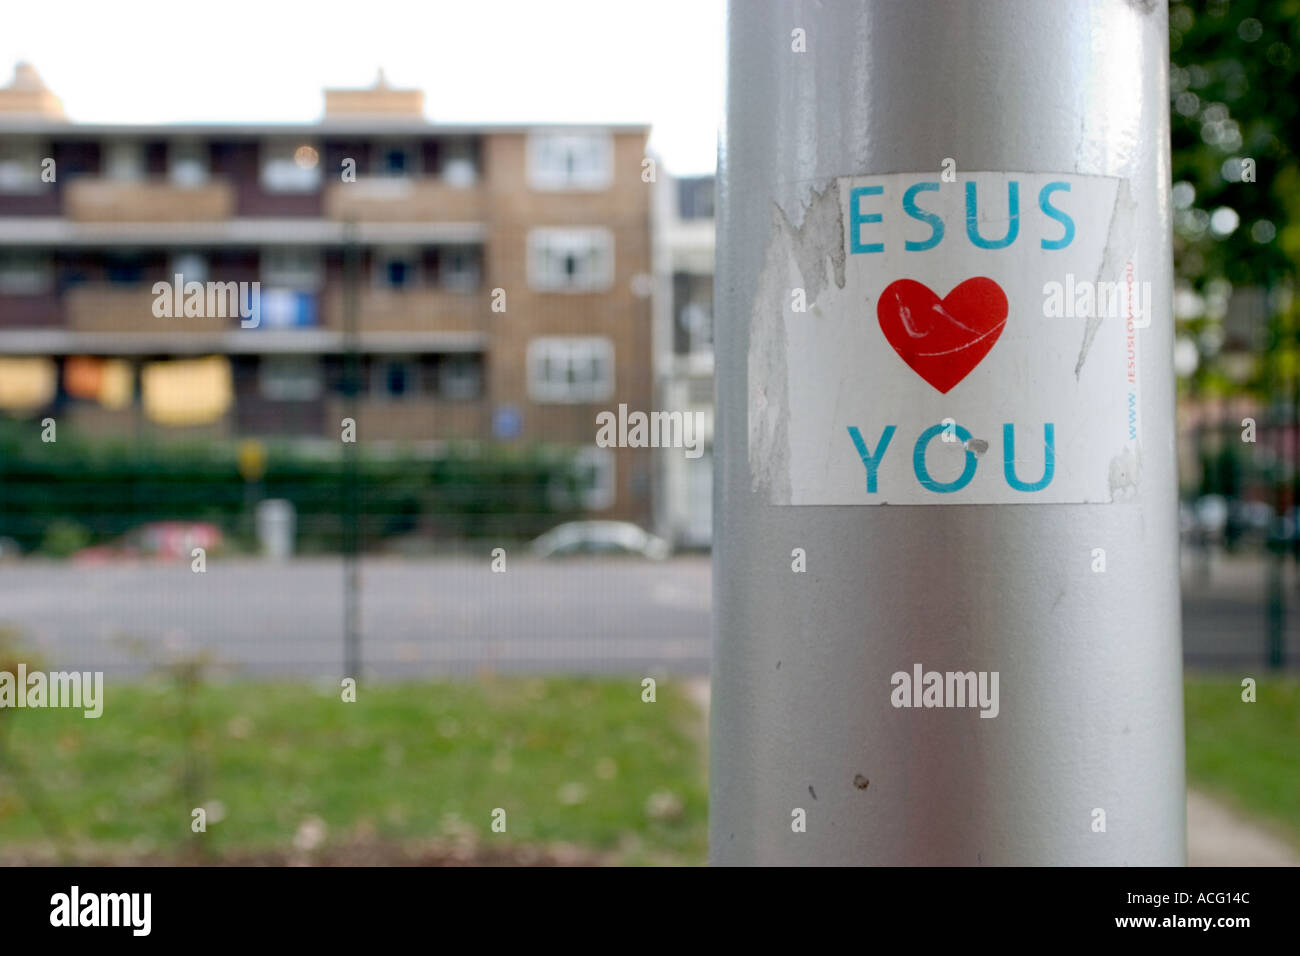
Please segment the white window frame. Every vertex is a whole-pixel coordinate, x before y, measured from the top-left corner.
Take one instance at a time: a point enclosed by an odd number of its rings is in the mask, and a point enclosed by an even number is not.
[[[688,337],[688,355],[711,351],[712,312],[709,306],[698,302],[689,302],[682,307],[682,322]]]
[[[455,188],[466,188],[474,186],[478,180],[478,170],[475,162],[473,141],[466,139],[452,139],[444,143],[444,152],[441,162],[440,177],[446,184]]]
[[[309,141],[276,139],[263,141],[260,145],[259,168],[259,181],[262,188],[269,193],[309,193],[318,191],[321,187],[322,173],[320,160],[308,168],[297,163],[296,154],[301,146],[310,146],[319,153],[319,144]]]
[[[467,401],[483,397],[485,373],[482,353],[468,352],[466,353],[450,353],[442,357],[438,366],[438,398],[454,401]],[[465,368],[473,369],[472,373],[464,372]],[[451,368],[458,368],[457,372],[451,372]]]
[[[207,256],[201,253],[187,251],[174,253],[170,259],[168,280],[179,273],[183,277],[182,282],[187,283],[192,281],[206,283],[210,276],[210,264]]]
[[[324,393],[324,371],[319,358],[313,355],[279,354],[267,354],[260,357],[258,370],[259,394],[264,400],[288,402],[305,402],[317,400]]]
[[[481,248],[470,245],[443,246],[439,251],[438,264],[438,286],[451,291],[473,291],[478,289],[482,282],[482,261]],[[448,264],[452,255],[463,255],[465,259],[465,268],[458,270],[451,269]]]
[[[323,283],[324,269],[323,257],[320,250],[312,247],[286,246],[268,246],[262,250],[259,266],[260,281],[268,288],[313,293],[318,291]]]
[[[200,140],[173,140],[168,147],[168,178],[174,185],[186,188],[192,188],[202,185],[208,181],[210,174],[210,155],[205,143]]]
[[[615,353],[613,341],[606,336],[538,336],[530,340],[527,349],[527,375],[529,396],[535,403],[558,404],[579,404],[605,401],[613,397],[615,384]],[[601,373],[583,381],[569,381],[570,371],[585,366],[599,369]],[[553,370],[563,366],[567,371],[557,376]]]
[[[143,143],[134,139],[111,139],[105,144],[104,176],[112,181],[123,182],[135,182],[145,179],[145,160]]]
[[[609,229],[601,227],[536,227],[529,231],[527,239],[527,267],[529,286],[535,290],[576,293],[605,291],[613,286],[615,266],[614,236]],[[596,255],[594,267],[586,274],[576,273],[571,279],[560,266],[568,253]]]
[[[574,469],[593,469],[599,477],[591,486],[579,486],[578,495],[583,508],[588,511],[596,511],[605,510],[613,506],[617,497],[617,480],[616,457],[613,449],[590,445],[580,449],[574,459]]]
[[[0,253],[0,294],[11,295],[40,295],[49,291],[53,283],[53,263],[51,257],[46,254],[10,250]]]
[[[0,194],[34,194],[42,192],[47,185],[41,180],[43,159],[49,156],[47,148],[38,140],[24,138],[0,139]]]
[[[609,130],[534,130],[527,135],[526,162],[530,188],[540,191],[601,191],[609,188],[613,180],[613,136]]]

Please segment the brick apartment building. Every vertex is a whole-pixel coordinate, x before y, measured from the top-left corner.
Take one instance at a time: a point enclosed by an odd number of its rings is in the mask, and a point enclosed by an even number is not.
[[[652,464],[647,449],[604,449],[594,446],[596,413],[621,403],[647,410],[652,402],[650,185],[641,178],[648,129],[642,126],[539,127],[430,124],[420,91],[392,89],[381,78],[372,89],[326,91],[324,117],[316,123],[261,125],[93,125],[67,122],[59,102],[29,66],[19,65],[12,85],[0,90],[0,412],[58,422],[91,433],[337,440],[345,410],[344,365],[349,341],[356,344],[361,371],[355,418],[360,442],[543,441],[579,447],[589,478],[583,502],[598,515],[649,522]],[[156,284],[260,283],[256,314],[158,315]],[[356,302],[354,338],[345,320],[349,300]]]

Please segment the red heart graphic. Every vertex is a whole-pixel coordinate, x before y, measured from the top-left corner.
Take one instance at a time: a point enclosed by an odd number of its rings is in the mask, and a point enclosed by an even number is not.
[[[878,320],[885,338],[907,365],[941,393],[946,393],[963,379],[982,361],[1000,336],[1008,315],[1008,301],[1000,285],[986,277],[973,277],[960,283],[942,300],[924,284],[908,279],[897,280],[883,290],[877,305]]]

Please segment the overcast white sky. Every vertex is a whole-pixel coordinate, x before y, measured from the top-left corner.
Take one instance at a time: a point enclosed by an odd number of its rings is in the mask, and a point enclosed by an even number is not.
[[[187,0],[74,0],[59,4],[7,3],[0,38],[0,85],[5,85],[16,60],[29,60],[63,102],[70,119],[89,122],[312,121],[321,116],[323,87],[370,85],[381,65],[392,85],[424,89],[428,119],[450,122],[650,122],[654,127],[650,144],[673,173],[695,173],[713,170],[723,85],[723,0],[314,0],[233,0],[193,3]]]

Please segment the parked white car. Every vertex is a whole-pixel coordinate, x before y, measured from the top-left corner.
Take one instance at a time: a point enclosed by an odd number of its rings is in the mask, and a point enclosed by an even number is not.
[[[637,555],[653,560],[663,560],[669,556],[670,548],[667,542],[630,523],[614,521],[578,521],[559,525],[535,539],[530,546],[534,555],[541,557],[551,557],[584,554],[618,554]]]

